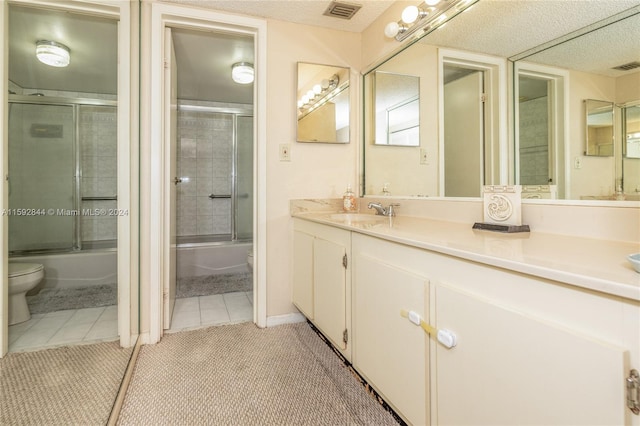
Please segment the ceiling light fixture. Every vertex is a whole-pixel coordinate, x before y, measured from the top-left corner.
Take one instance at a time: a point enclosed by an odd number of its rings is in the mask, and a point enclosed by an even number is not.
[[[422,29],[423,35],[435,30],[447,21],[468,8],[479,0],[424,0],[424,2],[417,6],[408,6],[402,12],[400,21],[388,23],[383,31],[388,38],[394,38],[398,41],[402,41],[418,31]]]
[[[36,56],[38,60],[45,64],[56,67],[65,67],[69,65],[70,61],[70,51],[68,47],[60,43],[46,40],[40,40],[36,42]]]
[[[234,82],[241,84],[251,84],[254,80],[254,71],[253,64],[246,62],[240,62],[232,65],[232,78]]]

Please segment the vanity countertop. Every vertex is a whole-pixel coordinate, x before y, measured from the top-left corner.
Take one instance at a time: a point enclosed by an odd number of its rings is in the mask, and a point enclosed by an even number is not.
[[[384,239],[391,241],[543,278],[629,299],[640,301],[640,273],[636,273],[626,257],[630,254],[640,252],[640,244],[577,237],[535,232],[507,234],[482,230],[473,230],[471,224],[400,215],[392,218],[370,214],[349,215],[326,212],[293,212],[292,216]]]

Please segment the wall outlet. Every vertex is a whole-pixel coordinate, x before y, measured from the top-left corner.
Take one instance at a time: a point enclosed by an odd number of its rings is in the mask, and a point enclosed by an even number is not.
[[[290,161],[290,145],[288,144],[280,144],[279,146],[279,150],[280,156],[279,154],[280,161]]]
[[[420,164],[426,165],[428,162],[427,150],[423,148],[421,148],[420,151]]]

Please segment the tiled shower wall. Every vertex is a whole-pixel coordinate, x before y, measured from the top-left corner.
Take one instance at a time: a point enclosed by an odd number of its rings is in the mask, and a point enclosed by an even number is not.
[[[116,197],[117,190],[117,108],[101,106],[80,106],[78,117],[80,142],[80,158],[82,170],[81,197]],[[93,216],[83,216],[81,220],[82,241],[92,241],[113,240],[117,239],[117,216],[108,214]],[[117,201],[82,201],[81,208],[102,211],[117,208]]]
[[[231,234],[231,198],[209,198],[210,194],[221,195],[230,195],[232,187],[233,119],[232,114],[206,112],[178,111],[178,163],[177,161],[178,173],[182,180],[177,189],[177,236],[224,234]]]

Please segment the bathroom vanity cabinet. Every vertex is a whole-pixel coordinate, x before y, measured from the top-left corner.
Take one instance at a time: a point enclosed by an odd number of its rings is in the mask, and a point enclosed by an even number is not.
[[[429,284],[428,271],[420,262],[421,250],[390,243],[377,239],[365,237],[354,233],[352,242],[353,258],[353,309],[352,314],[353,336],[353,366],[396,411],[412,424],[423,425],[428,423],[429,347],[428,335],[419,327],[409,321],[401,312],[413,312],[423,319],[429,321]]]
[[[293,302],[300,310],[331,342],[350,362],[351,358],[351,344],[349,343],[351,306],[351,271],[350,262],[351,232],[332,227],[305,221],[296,220],[294,224],[294,241]]]
[[[637,300],[579,287],[562,282],[399,242],[391,231],[376,232],[374,227],[330,226],[294,217],[296,272],[300,256],[308,257],[310,242],[299,234],[312,235],[313,248],[327,240],[351,253],[352,271],[346,270],[345,282],[352,280],[345,289],[352,292],[351,311],[345,307],[347,329],[351,322],[352,362],[354,367],[409,424],[640,424],[640,419],[627,408],[625,381],[633,368],[640,369],[640,304]],[[430,326],[455,336],[455,345],[451,347],[409,320],[406,312]],[[320,264],[328,268],[330,256],[323,250],[313,250],[314,298],[321,281],[316,271]],[[349,294],[337,296],[332,299],[338,307],[343,299],[349,305]],[[315,309],[313,321],[324,332]],[[313,307],[327,303],[326,299],[313,300]],[[507,250],[509,238],[497,237]],[[294,286],[299,286],[300,270],[294,277]],[[308,248],[298,245],[302,239]]]

